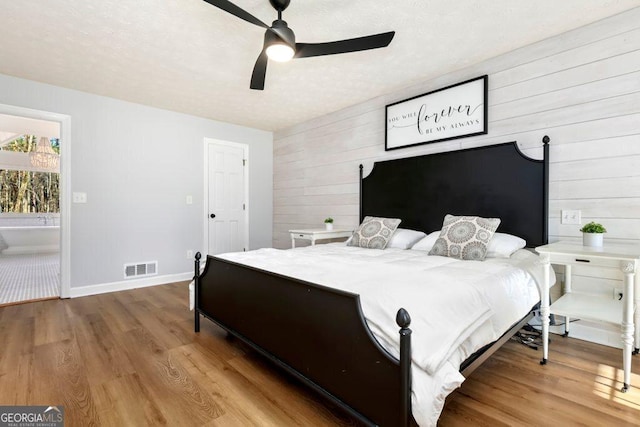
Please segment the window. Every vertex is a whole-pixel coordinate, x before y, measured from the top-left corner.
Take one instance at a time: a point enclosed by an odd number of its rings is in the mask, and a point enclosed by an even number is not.
[[[59,213],[60,174],[56,172],[37,172],[25,170],[18,170],[0,169],[0,213]],[[10,151],[24,153],[28,153],[35,150],[39,137],[32,135],[24,135],[4,145],[0,149],[4,151]],[[58,139],[50,139],[52,149],[59,155],[60,148]]]

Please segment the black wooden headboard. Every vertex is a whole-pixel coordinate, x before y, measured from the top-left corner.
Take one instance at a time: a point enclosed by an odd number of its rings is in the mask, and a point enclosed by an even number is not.
[[[420,156],[376,162],[371,173],[363,178],[363,166],[360,164],[360,221],[366,216],[392,217],[403,219],[399,227],[431,232],[441,228],[445,214],[496,217],[502,219],[497,231],[519,236],[526,240],[528,248],[548,243],[548,201],[549,139],[546,135],[543,139],[544,160],[531,159],[522,153],[515,142]]]

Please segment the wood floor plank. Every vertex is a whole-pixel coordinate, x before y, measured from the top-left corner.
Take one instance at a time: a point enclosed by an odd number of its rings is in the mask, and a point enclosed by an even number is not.
[[[0,404],[8,404],[15,405],[28,399],[30,378],[32,371],[35,328],[35,320],[32,316],[22,319],[18,317],[11,317],[0,322],[0,389],[6,392],[1,394]],[[15,312],[26,312],[22,310],[11,310]]]
[[[555,390],[551,393],[541,393],[540,389],[496,375],[489,371],[483,381],[470,382],[465,392],[474,395],[483,394],[490,390],[494,396],[500,396],[510,402],[504,402],[512,411],[521,414],[528,413],[531,418],[527,419],[527,424],[534,424],[538,422],[545,426],[555,423],[562,425],[569,425],[576,423],[587,426],[596,416],[605,422],[604,426],[616,422],[616,419],[588,406],[574,400],[565,398]],[[542,411],[522,411],[518,409],[532,406],[527,402],[537,402],[532,405],[545,409]],[[557,388],[562,389],[560,383]]]
[[[197,425],[211,421],[224,413],[219,405],[208,392],[199,386],[182,366],[171,356],[167,350],[158,344],[152,334],[142,327],[122,334],[122,342],[125,347],[135,369],[158,405],[170,425],[179,425],[187,420],[191,420]]]
[[[255,353],[250,353],[246,357],[233,359],[228,363],[249,381],[257,386],[263,392],[268,391],[265,397],[275,405],[284,408],[294,416],[292,422],[297,425],[308,425],[316,423],[327,424],[336,417],[323,405],[310,405],[308,401],[290,400],[291,388],[304,387],[292,379],[279,370],[271,369],[268,365],[268,361]]]
[[[536,363],[537,358],[531,363],[526,363],[516,357],[517,352],[511,351],[507,348],[491,360],[491,368],[485,374],[485,381],[526,384],[538,379],[540,372],[544,369],[544,375],[557,378],[557,382],[553,388],[553,395],[579,405],[583,404],[585,400],[583,396],[593,393],[597,394],[608,393],[609,398],[600,400],[597,409],[601,417],[610,416],[612,423],[621,422],[636,422],[639,412],[635,414],[619,410],[619,403],[624,402],[630,407],[640,411],[640,389],[634,387],[625,394],[620,391],[622,383],[614,379],[615,375],[602,376],[603,371],[599,369],[593,369],[588,371],[567,365],[549,363],[543,367]],[[608,371],[613,372],[615,368],[611,367]]]
[[[36,311],[34,315],[36,323],[35,326],[35,346],[44,344],[57,342],[71,339],[73,336],[71,329],[68,315],[66,311],[67,301],[58,299],[32,303],[36,305]]]
[[[163,348],[169,349],[181,346],[191,342],[191,336],[185,338],[185,335],[177,333],[179,329],[166,319],[164,309],[155,308],[152,304],[145,301],[138,301],[129,305],[129,309],[133,315],[146,331],[148,331]]]
[[[0,308],[0,404],[64,405],[68,426],[100,425],[105,426],[219,426],[358,425],[356,421],[329,404],[271,363],[236,340],[229,340],[224,331],[206,319],[201,320],[201,333],[193,333],[193,313],[188,310],[188,282],[68,300],[46,301]],[[541,350],[534,351],[515,342],[508,342],[479,368],[448,398],[438,426],[592,425],[597,426],[640,425],[640,356],[634,356],[632,366],[632,387],[627,394],[619,392],[622,376],[620,350],[553,335],[548,365],[539,365]]]
[[[149,391],[136,373],[123,375],[123,376],[92,388],[96,401],[100,402],[99,406],[101,410],[99,414],[102,425],[118,427],[127,425],[136,426],[159,426],[168,424],[161,410],[152,399]]]
[[[13,319],[25,319],[29,317],[33,317],[37,306],[37,304],[27,303],[25,304],[20,304],[0,306],[0,324],[2,324]]]
[[[13,367],[13,371],[5,374],[0,377],[0,382],[7,391],[4,395],[3,399],[0,404],[13,405],[21,405],[25,402],[31,400],[32,386],[25,387],[20,384],[28,384],[33,385],[37,381],[34,377],[34,355],[32,354],[20,355],[16,363]]]
[[[260,389],[256,384],[248,380],[227,362],[205,363],[206,359],[214,359],[206,348],[201,346],[194,346],[181,354],[192,362],[193,366],[204,365],[206,370],[205,374],[217,395],[224,396],[228,406],[236,406],[240,402],[250,410],[239,413],[240,417],[249,419],[254,425],[292,425],[296,424],[289,413],[275,403],[265,394],[265,390]],[[272,394],[274,390],[269,390],[267,394]]]
[[[98,312],[100,308],[99,301],[97,298],[80,297],[80,298],[69,299],[69,300],[65,302],[64,307],[71,321],[76,317],[81,317],[92,314]]]
[[[92,397],[87,376],[90,373],[86,371],[80,356],[80,351],[74,339],[67,339],[60,341],[36,346],[34,350],[35,359],[33,377],[40,381],[46,381],[43,387],[45,393],[39,394],[39,399],[45,399],[33,404],[54,405],[60,405],[65,407],[65,421],[70,425],[77,425],[92,426],[99,425],[97,410]]]
[[[35,319],[32,317],[21,318],[17,317],[0,322],[0,342],[2,346],[2,351],[0,351],[0,377],[6,372],[10,371],[17,358],[21,355],[32,353],[35,342]]]
[[[208,425],[225,425],[229,423],[233,425],[259,425],[260,421],[270,419],[252,401],[243,406],[243,410],[238,410],[237,399],[242,397],[243,393],[238,394],[235,388],[212,380],[207,376],[208,372],[228,369],[226,363],[202,351],[202,347],[197,344],[193,344],[170,350],[172,354],[198,383],[210,393],[223,408],[224,414],[208,423]]]
[[[228,341],[226,332],[211,322],[201,322],[201,333],[193,333],[193,319],[190,318],[181,322],[175,323],[175,326],[181,330],[183,334],[187,334],[192,336],[192,342],[200,344],[207,349],[209,354],[212,354],[225,361],[231,360],[237,357],[243,357],[246,353],[246,347],[239,346],[237,341]]]
[[[179,282],[168,286],[167,292],[159,293],[156,292],[148,293],[146,300],[158,308],[164,309],[164,311],[176,309],[181,312],[180,318],[184,318],[184,309],[188,309],[189,293],[188,286],[189,282]]]
[[[454,392],[452,396],[446,403],[446,409],[440,417],[439,424],[451,427],[465,427],[472,426],[492,427],[524,425],[523,421],[515,416],[501,410],[501,408],[494,408],[489,414],[486,405],[477,401],[474,398],[459,392]]]
[[[96,299],[100,308],[99,311],[113,333],[126,332],[142,326],[123,302],[117,296],[118,293],[111,293],[109,294],[104,294],[91,297],[92,299]]]
[[[101,384],[126,375],[136,373],[131,362],[124,349],[119,346],[114,335],[99,312],[80,316],[73,322],[73,329],[79,346],[84,367],[91,374],[88,378],[90,384]]]
[[[606,386],[606,378],[598,376],[597,365],[582,358],[577,361],[575,357],[567,358],[563,353],[573,341],[577,347],[582,347],[600,353],[600,362],[609,363],[619,351],[598,346],[576,340],[570,340],[554,345],[554,352],[559,359],[565,358],[564,363],[549,362],[546,366],[539,365],[541,352],[513,343],[506,345],[477,370],[452,397],[453,401],[461,395],[479,396],[483,387],[499,388],[501,392],[514,394],[514,399],[524,398],[528,412],[539,414],[540,423],[566,423],[566,425],[593,425],[594,420],[598,420],[599,425],[637,425],[640,421],[638,417],[640,413],[636,410],[621,410],[622,405],[609,399],[597,399],[598,390],[604,388],[614,395],[625,395],[640,403],[640,397],[631,396],[638,389],[633,389],[628,393],[622,393],[617,390],[622,386],[611,379]],[[487,398],[483,397],[482,402],[487,404]]]

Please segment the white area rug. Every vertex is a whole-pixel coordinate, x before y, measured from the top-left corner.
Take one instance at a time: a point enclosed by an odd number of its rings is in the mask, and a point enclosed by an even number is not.
[[[37,254],[0,256],[0,304],[59,296],[60,253],[51,253],[49,254]]]

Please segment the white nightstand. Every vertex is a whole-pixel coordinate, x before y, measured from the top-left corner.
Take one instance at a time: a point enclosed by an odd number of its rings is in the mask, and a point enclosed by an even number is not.
[[[340,229],[329,230],[323,229],[303,229],[301,230],[289,230],[290,236],[291,236],[292,248],[295,248],[295,239],[300,239],[307,240],[311,241],[311,245],[315,245],[316,240],[340,238],[347,238],[351,236],[354,230]]]
[[[637,354],[640,346],[640,310],[636,310],[634,319],[634,298],[636,307],[640,307],[640,279],[635,273],[640,264],[640,247],[636,245],[606,244],[602,247],[584,247],[580,243],[558,242],[536,248],[545,269],[545,279],[543,285],[541,300],[541,311],[543,335],[543,358],[540,364],[546,364],[548,355],[549,314],[565,315],[565,336],[569,333],[570,316],[582,319],[601,321],[621,325],[623,350],[624,385],[621,391],[626,392],[630,384],[632,354]],[[602,268],[620,270],[624,276],[623,300],[619,301],[611,297],[595,296],[571,292],[571,269],[572,265],[588,265]],[[565,294],[549,307],[549,287],[551,264],[565,265]],[[635,341],[635,350],[631,352]]]

